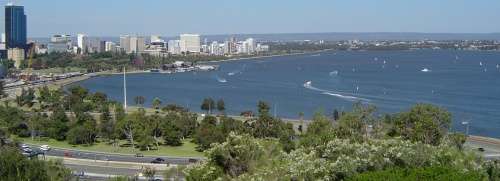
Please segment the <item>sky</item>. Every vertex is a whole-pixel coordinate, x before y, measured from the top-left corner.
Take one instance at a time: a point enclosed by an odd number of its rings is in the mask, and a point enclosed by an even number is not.
[[[487,33],[500,32],[500,0],[495,0],[18,0],[17,4],[24,5],[28,20],[28,37],[48,37],[54,34],[70,34],[83,33],[93,36],[117,36],[122,34],[157,35],[171,36],[183,33],[216,34],[244,34],[289,33],[342,32],[411,32],[434,33]],[[0,28],[4,29],[4,18],[1,18]],[[7,4],[7,0],[0,0],[1,4]],[[0,8],[3,16],[4,8]]]

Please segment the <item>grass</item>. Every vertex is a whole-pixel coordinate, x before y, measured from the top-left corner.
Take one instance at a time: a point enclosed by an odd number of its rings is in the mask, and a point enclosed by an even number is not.
[[[58,141],[53,139],[49,139],[33,140],[30,138],[16,138],[24,143],[38,145],[49,145],[50,147],[57,148],[72,149],[86,151],[101,152],[117,154],[132,154],[141,153],[145,155],[154,156],[163,156],[186,157],[203,157],[203,153],[199,152],[195,150],[196,144],[189,142],[192,140],[188,139],[183,141],[183,145],[176,147],[161,145],[158,150],[145,151],[141,151],[138,149],[133,149],[130,147],[115,147],[105,142],[99,142],[94,144],[90,146],[80,145],[71,145],[64,141]],[[124,140],[120,140],[120,145],[124,144],[127,142]]]
[[[77,72],[86,71],[86,69],[75,67],[69,67],[65,68],[52,68],[36,70],[33,70],[32,73],[37,74],[60,74],[64,72]],[[23,72],[27,72],[27,70],[23,70]]]

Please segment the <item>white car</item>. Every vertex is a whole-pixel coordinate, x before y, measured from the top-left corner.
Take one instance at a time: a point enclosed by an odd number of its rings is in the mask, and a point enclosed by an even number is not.
[[[49,151],[51,148],[47,145],[41,145],[40,148],[40,150],[45,151]]]

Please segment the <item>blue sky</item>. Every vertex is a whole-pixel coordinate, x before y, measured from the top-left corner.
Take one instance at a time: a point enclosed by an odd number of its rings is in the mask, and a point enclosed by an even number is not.
[[[181,33],[222,34],[243,33],[296,33],[319,32],[403,32],[456,33],[483,33],[500,32],[500,0],[494,0],[244,0],[91,0],[19,0],[19,4],[24,5],[28,16],[28,33],[30,37],[46,37],[50,35],[59,33],[74,34],[80,32],[95,36],[114,36],[122,34],[144,34],[175,35]],[[3,17],[0,25],[3,30]],[[0,0],[5,5],[7,0]]]

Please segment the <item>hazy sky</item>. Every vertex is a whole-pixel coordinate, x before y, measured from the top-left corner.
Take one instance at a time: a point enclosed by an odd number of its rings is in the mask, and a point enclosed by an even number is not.
[[[116,36],[122,34],[146,34],[175,35],[181,33],[220,34],[245,33],[293,33],[316,32],[404,32],[483,33],[500,32],[500,0],[244,0],[90,0],[19,0],[19,4],[24,5],[28,18],[28,33],[30,37],[46,37],[53,34],[74,34],[80,32],[95,36]],[[6,4],[7,0],[0,0],[1,4]],[[4,25],[2,17],[1,29]]]

